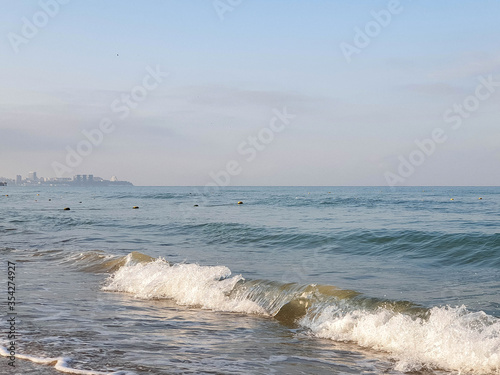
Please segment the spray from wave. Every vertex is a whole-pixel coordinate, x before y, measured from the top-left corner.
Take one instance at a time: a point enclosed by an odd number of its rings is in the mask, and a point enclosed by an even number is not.
[[[195,264],[171,264],[161,258],[154,260],[143,258],[141,262],[127,262],[110,276],[103,287],[105,291],[132,293],[136,298],[151,299],[170,298],[180,305],[192,306],[217,311],[257,314],[273,317],[286,325],[304,328],[309,335],[338,341],[355,343],[360,346],[388,353],[396,362],[395,369],[401,371],[416,371],[428,369],[437,369],[478,374],[500,374],[500,319],[481,312],[472,312],[463,307],[435,307],[427,309],[407,301],[390,301],[368,298],[355,291],[339,289],[329,285],[313,285],[285,284],[267,280],[246,280],[240,275],[232,276],[229,268],[222,266],[202,266]]]

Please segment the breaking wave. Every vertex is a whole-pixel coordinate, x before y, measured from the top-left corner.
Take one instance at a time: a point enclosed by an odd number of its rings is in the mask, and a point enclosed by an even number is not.
[[[240,275],[232,275],[230,269],[224,266],[203,266],[195,264],[171,264],[163,259],[153,259],[136,252],[133,257],[141,261],[121,260],[110,268],[120,265],[108,279],[103,287],[104,291],[129,293],[140,299],[173,299],[177,304],[219,311],[261,315],[275,318],[283,324],[303,329],[309,335],[344,342],[351,342],[363,347],[385,352],[396,361],[396,371],[417,371],[427,369],[437,369],[478,374],[500,374],[500,319],[481,312],[468,311],[465,306],[457,307],[446,306],[427,308],[405,301],[393,301],[370,298],[352,290],[345,290],[327,285],[302,285],[294,283],[287,284],[266,280],[246,280]]]

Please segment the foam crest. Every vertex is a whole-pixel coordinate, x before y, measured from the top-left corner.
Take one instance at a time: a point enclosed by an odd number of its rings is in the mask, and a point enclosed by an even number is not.
[[[181,305],[194,306],[219,311],[262,314],[274,317],[282,323],[292,326],[298,325],[310,331],[312,335],[337,341],[352,342],[364,347],[389,353],[396,362],[395,369],[404,372],[427,370],[444,370],[467,374],[500,374],[500,319],[481,312],[470,312],[464,307],[437,307],[427,309],[406,301],[387,301],[364,297],[355,291],[338,289],[332,286],[287,284],[263,280],[244,281],[241,275],[232,276],[229,268],[222,266],[202,266],[195,264],[170,264],[161,258],[147,263],[129,263],[116,271],[107,281],[104,290],[130,293],[137,297],[146,299],[169,298]]]
[[[63,357],[52,358],[46,357],[40,357],[16,353],[15,355],[16,359],[28,360],[34,363],[45,365],[49,365],[53,366],[55,370],[65,373],[80,375],[135,375],[131,372],[122,371],[112,372],[103,372],[90,370],[74,369],[69,366],[71,359]],[[5,357],[9,357],[10,355],[9,351],[4,347],[0,346],[0,355]]]
[[[103,290],[110,291],[132,293],[135,297],[147,299],[166,298],[175,300],[179,305],[197,306],[207,309],[221,311],[261,314],[266,314],[265,310],[256,303],[244,298],[231,298],[229,295],[239,281],[243,279],[241,275],[232,276],[229,268],[222,266],[202,266],[195,264],[177,264],[171,265],[161,258],[152,262],[135,264],[121,267],[108,280]]]
[[[488,315],[483,312],[469,312],[464,306],[455,308],[449,307],[435,307],[430,310],[425,318],[399,313],[381,308],[375,311],[357,310],[345,313],[337,307],[331,306],[315,314],[309,314],[300,321],[301,325],[310,328],[314,335],[338,341],[352,341],[362,346],[391,353],[397,362],[396,371],[416,371],[428,368],[455,371],[462,373],[487,374],[500,374],[500,319]]]

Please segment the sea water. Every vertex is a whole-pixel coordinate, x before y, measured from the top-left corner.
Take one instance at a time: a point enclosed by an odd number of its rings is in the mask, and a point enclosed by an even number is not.
[[[0,374],[13,374],[257,374],[405,374],[500,374],[500,187],[413,187],[392,189],[385,187],[229,187],[207,192],[195,187],[4,187],[0,188],[0,279],[5,288],[9,279],[8,262],[15,263],[15,353],[15,367],[9,366],[9,317],[7,288],[3,294],[0,345]]]

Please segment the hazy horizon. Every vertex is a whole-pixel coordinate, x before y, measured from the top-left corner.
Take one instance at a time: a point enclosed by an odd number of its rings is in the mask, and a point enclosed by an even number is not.
[[[16,3],[4,1],[0,21],[2,60],[0,95],[0,176],[11,178],[33,171],[44,177],[92,174],[108,180],[112,175],[140,186],[400,186],[499,186],[500,134],[498,130],[500,87],[500,48],[498,44],[500,2],[372,1],[368,2],[256,0],[170,1],[131,2],[111,1],[30,0]]]

